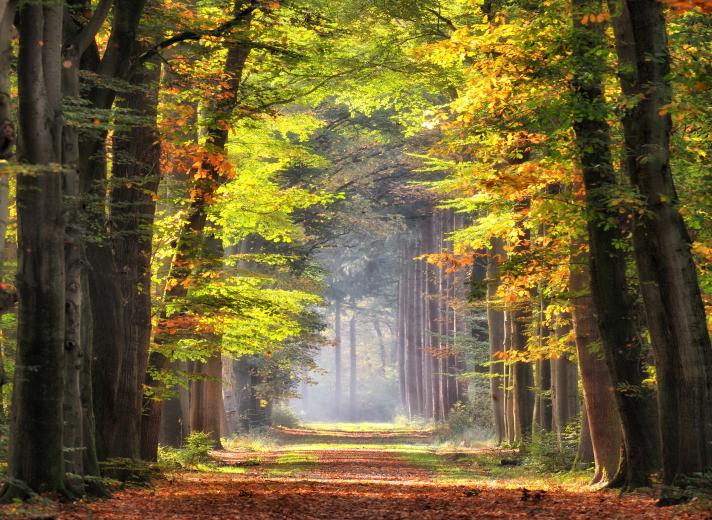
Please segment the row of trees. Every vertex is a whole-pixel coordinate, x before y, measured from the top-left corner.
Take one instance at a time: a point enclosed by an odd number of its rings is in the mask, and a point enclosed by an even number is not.
[[[597,478],[622,486],[647,485],[651,472],[661,466],[664,482],[710,468],[710,340],[690,236],[682,215],[700,210],[679,199],[671,169],[673,144],[685,150],[687,136],[671,145],[672,115],[676,103],[671,86],[671,59],[664,6],[657,1],[577,2],[557,4],[556,15],[518,2],[486,2],[480,9],[485,21],[473,22],[467,9],[454,15],[449,39],[429,45],[429,60],[461,67],[467,83],[457,84],[457,99],[433,116],[446,135],[433,155],[456,172],[439,186],[442,194],[457,196],[451,204],[474,215],[474,223],[452,236],[463,256],[481,247],[489,248],[488,298],[491,346],[495,359],[506,360],[506,372],[493,379],[496,417],[510,439],[523,440],[542,424],[535,397],[564,372],[556,367],[568,344],[575,344],[582,382],[584,402],[598,468]],[[705,15],[691,11],[684,14],[668,13],[676,23],[688,27],[708,24]],[[696,178],[700,164],[681,163],[681,171]],[[677,122],[684,127],[687,115],[681,107]],[[501,401],[499,379],[504,378],[505,398]],[[635,276],[629,275],[630,257],[634,258]],[[612,67],[618,70],[618,84],[613,84]],[[618,111],[612,110],[612,96],[619,100]],[[647,357],[648,339],[653,353]]]
[[[322,326],[313,309],[320,302],[318,277],[309,266],[309,237],[295,214],[328,204],[332,197],[294,174],[320,162],[303,143],[321,123],[314,117],[273,110],[314,89],[308,58],[289,51],[315,36],[321,25],[299,6],[281,11],[278,3],[239,0],[228,5],[107,0],[94,5],[82,2],[1,3],[0,70],[3,174],[14,173],[12,206],[17,212],[17,335],[4,343],[6,367],[13,373],[8,484],[2,497],[6,500],[52,490],[71,496],[95,491],[105,460],[114,471],[125,460],[155,460],[159,441],[178,443],[188,430],[208,432],[215,438],[262,423],[274,401],[288,397],[312,364],[314,336]],[[239,397],[224,413],[222,372]],[[289,62],[308,78],[298,84],[280,77]]]
[[[399,262],[397,349],[403,404],[408,413],[441,419],[464,392],[455,374],[463,369],[458,336],[472,326],[458,300],[482,301],[487,307],[492,357],[490,365],[499,437],[519,443],[539,428],[559,430],[575,412],[573,358],[578,362],[587,421],[600,479],[631,486],[646,484],[652,471],[661,466],[665,483],[712,465],[712,356],[703,298],[709,298],[709,118],[705,111],[709,86],[709,3],[643,0],[547,0],[544,7],[520,0],[435,2],[278,2],[255,0],[201,3],[101,0],[98,4],[0,1],[0,157],[15,176],[18,311],[7,500],[34,491],[84,492],[67,474],[98,476],[102,459],[155,459],[162,422],[164,439],[179,439],[179,424],[220,436],[224,423],[259,422],[272,401],[287,395],[310,364],[321,274],[313,268],[312,255],[375,210],[366,200],[394,206],[408,224]],[[420,168],[434,175],[419,178],[438,198],[423,197],[413,210],[397,196],[406,175]],[[350,287],[334,287],[328,299],[355,302],[364,296]],[[221,375],[237,390],[223,418]],[[480,285],[482,257],[487,259],[484,297]],[[461,271],[477,264],[466,284]],[[341,193],[353,193],[346,212]]]
[[[459,269],[472,265],[486,250],[492,381],[500,436],[520,442],[549,421],[543,399],[551,386],[556,423],[576,413],[561,392],[573,393],[574,372],[570,359],[578,362],[587,421],[597,465],[597,479],[624,486],[644,486],[659,467],[665,483],[710,468],[710,341],[704,298],[709,299],[709,168],[704,159],[709,153],[707,100],[709,89],[709,4],[704,2],[612,1],[549,1],[542,5],[512,0],[490,2],[408,5],[396,2],[384,7],[364,3],[363,18],[352,25],[371,24],[373,38],[358,48],[368,64],[382,59],[369,77],[347,78],[340,100],[364,112],[390,107],[409,138],[406,148],[424,158],[426,171],[444,171],[442,180],[425,183],[439,195],[440,205],[468,215],[468,223],[448,234],[453,252],[431,254],[431,261]],[[412,412],[425,414],[423,344],[422,280],[432,279],[411,265],[403,272],[402,320],[404,403]],[[420,255],[425,249],[407,251],[405,260]],[[424,241],[439,240],[437,231],[427,233]]]

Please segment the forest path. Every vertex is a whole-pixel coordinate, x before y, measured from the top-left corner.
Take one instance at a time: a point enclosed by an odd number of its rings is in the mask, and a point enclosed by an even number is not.
[[[275,432],[279,445],[253,451],[234,449],[214,453],[221,464],[196,471],[174,473],[165,480],[157,482],[154,489],[130,489],[116,493],[112,499],[65,505],[60,519],[330,519],[453,519],[508,518],[569,519],[712,518],[708,513],[678,507],[658,508],[651,497],[592,491],[573,479],[556,482],[516,467],[501,466],[500,460],[508,454],[490,448],[455,450],[437,449],[428,443],[430,434],[420,431],[341,431],[320,429],[282,429]]]

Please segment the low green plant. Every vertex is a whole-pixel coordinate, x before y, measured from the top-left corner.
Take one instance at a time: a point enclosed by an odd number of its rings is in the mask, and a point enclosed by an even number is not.
[[[572,467],[576,458],[580,434],[580,419],[576,418],[570,422],[560,436],[554,432],[539,431],[523,442],[520,451],[524,465],[528,466],[537,471],[544,472],[554,472],[569,471]]]
[[[166,446],[159,446],[158,455],[158,461],[161,466],[168,469],[174,469],[191,467],[195,467],[199,464],[203,464],[212,460],[209,453],[215,448],[215,442],[208,433],[200,432],[194,432],[189,435],[181,448],[174,448]]]
[[[460,444],[468,446],[480,443],[492,437],[492,423],[489,408],[484,407],[479,400],[471,400],[464,402],[458,401],[450,410],[447,421],[436,426],[434,432],[435,436],[440,442]]]

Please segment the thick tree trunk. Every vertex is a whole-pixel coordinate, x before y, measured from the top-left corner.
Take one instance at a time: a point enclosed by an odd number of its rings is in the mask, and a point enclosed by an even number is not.
[[[11,426],[11,443],[8,461],[8,477],[24,482],[31,490],[38,492],[65,492],[62,423],[65,312],[64,211],[61,176],[57,172],[61,161],[62,109],[61,105],[62,35],[62,4],[23,3],[20,8],[19,25],[20,44],[18,63],[19,115],[21,142],[21,160],[35,168],[31,175],[19,175],[17,179],[18,244],[18,262],[17,285],[19,301],[17,348]],[[2,498],[7,500],[26,494],[26,490],[9,483]]]
[[[105,146],[107,130],[102,129],[79,136],[79,163],[82,221],[88,224],[87,233],[98,238],[86,244],[90,290],[87,294],[91,302],[94,329],[103,333],[93,335],[93,387],[97,434],[97,450],[100,458],[119,457],[138,457],[138,451],[127,452],[125,448],[126,435],[121,435],[117,426],[122,422],[121,411],[116,408],[116,401],[119,396],[119,382],[122,369],[123,346],[122,341],[124,328],[118,270],[114,260],[107,226],[107,203],[106,199],[107,167]],[[76,52],[82,66],[109,80],[127,80],[130,60],[137,48],[136,33],[144,6],[144,0],[120,0],[113,3],[112,30],[104,55],[100,60],[92,35],[84,43],[90,52]],[[110,110],[117,92],[108,87],[93,87],[87,98],[92,107],[101,110]],[[111,3],[102,2],[108,11]],[[133,447],[139,445],[134,436]],[[93,17],[89,25],[99,20]]]
[[[15,1],[0,0],[0,160],[11,161],[14,156],[14,145],[16,138],[16,131],[12,122],[10,88],[11,63],[13,58],[13,52],[11,42],[13,35],[13,22],[15,11]],[[7,229],[9,221],[9,172],[5,163],[0,161],[0,266],[4,266],[5,258],[5,242]],[[0,397],[2,394],[3,386],[8,383],[5,368],[4,338],[0,338]],[[5,311],[16,298],[16,293],[10,299],[3,298],[2,307]],[[5,409],[0,398],[0,418],[5,419]]]
[[[113,137],[114,156],[110,197],[110,222],[117,275],[122,297],[117,311],[123,313],[122,358],[114,410],[122,420],[121,432],[112,442],[112,452],[128,457],[139,458],[141,454],[143,388],[151,336],[151,267],[153,227],[156,195],[160,178],[160,149],[157,125],[158,91],[160,71],[160,63],[156,61],[136,69],[130,83],[138,87],[129,94],[120,96],[116,105],[142,118],[128,128],[115,130]]]
[[[707,471],[712,468],[712,349],[696,270],[690,248],[691,240],[679,209],[679,202],[670,168],[670,135],[673,123],[667,109],[672,99],[670,83],[670,57],[662,4],[654,0],[627,0],[616,4],[614,23],[622,89],[627,98],[634,99],[623,118],[625,149],[625,167],[632,183],[642,198],[644,211],[634,213],[634,248],[641,290],[656,361],[660,430],[662,441],[663,481],[671,484],[678,475]]]
[[[573,467],[576,468],[588,467],[594,460],[594,456],[589,417],[584,403],[584,409],[580,419],[581,423],[578,447],[576,456]]]
[[[613,385],[604,357],[595,350],[600,338],[595,320],[593,299],[590,293],[590,275],[588,254],[577,253],[572,259],[569,287],[572,298],[572,315],[576,341],[577,356],[583,389],[584,407],[587,416],[595,465],[595,472],[592,483],[607,482],[614,476],[619,466],[622,447],[622,434]]]
[[[190,432],[203,432],[209,434],[215,445],[216,449],[222,449],[220,437],[221,433],[222,411],[223,404],[222,399],[222,356],[218,353],[208,358],[206,363],[198,362],[194,363],[194,374],[196,378],[191,382],[190,391]]]
[[[10,161],[14,156],[14,147],[16,139],[16,133],[11,112],[11,84],[10,79],[13,56],[12,41],[14,29],[13,22],[15,15],[16,5],[15,0],[0,0],[0,160]],[[4,171],[5,166],[0,162],[0,189],[6,199],[7,197],[9,174]],[[5,218],[4,227],[7,223]]]
[[[646,393],[642,387],[641,356],[641,342],[636,329],[635,316],[626,278],[626,256],[618,244],[625,240],[619,222],[618,210],[610,204],[609,197],[617,185],[611,158],[609,129],[606,118],[607,111],[602,86],[602,76],[606,65],[598,53],[593,53],[590,49],[605,46],[601,25],[594,22],[584,26],[581,22],[584,15],[599,10],[602,4],[597,0],[573,0],[573,9],[575,70],[572,83],[577,103],[584,107],[574,125],[577,146],[581,160],[586,197],[590,258],[591,287],[602,348],[615,392],[625,448],[625,457],[610,484],[631,487],[647,485],[656,457],[656,445],[651,412]]]

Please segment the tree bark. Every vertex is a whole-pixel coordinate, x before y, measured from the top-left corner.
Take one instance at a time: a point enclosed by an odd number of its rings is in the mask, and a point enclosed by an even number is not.
[[[17,285],[19,300],[17,349],[11,424],[11,443],[8,461],[8,476],[21,481],[34,492],[65,492],[62,423],[65,312],[64,213],[62,178],[58,173],[61,160],[62,117],[61,92],[63,6],[59,3],[25,3],[20,6],[18,27],[20,39],[18,65],[19,117],[22,148],[19,157],[34,170],[31,174],[20,174],[17,179],[18,241],[18,262]],[[27,495],[27,490],[12,483],[7,485],[2,497],[6,500]]]
[[[115,129],[113,136],[113,148],[112,179],[110,195],[110,226],[112,230],[112,247],[121,297],[119,312],[123,312],[122,357],[116,399],[114,404],[117,415],[122,418],[122,428],[112,440],[112,451],[133,458],[141,458],[143,389],[151,337],[151,268],[153,225],[156,206],[156,194],[160,178],[160,146],[157,122],[160,63],[156,61],[135,68],[130,81],[136,89],[118,97],[116,105],[142,119],[129,127]]]
[[[190,432],[189,423],[189,404],[190,394],[189,389],[179,386],[172,397],[163,401],[162,412],[160,420],[160,427],[159,440],[161,444],[174,447],[181,447]],[[176,361],[171,364],[171,371],[188,373],[188,364],[184,361]]]
[[[13,55],[12,43],[13,31],[13,21],[15,16],[16,6],[15,0],[0,0],[0,160],[10,161],[14,156],[14,147],[16,139],[16,133],[11,112],[11,95],[10,86],[11,66]],[[4,165],[0,162],[0,174],[2,175],[0,187],[5,194],[8,189],[8,175]]]
[[[581,425],[579,440],[576,457],[573,466],[575,468],[587,467],[589,465],[594,461],[594,456],[589,417],[584,402],[584,410],[580,417]]]
[[[116,426],[125,420],[134,425],[138,419],[127,415],[120,402],[125,393],[121,389],[125,350],[123,345],[124,329],[120,276],[111,245],[111,234],[108,225],[106,140],[107,128],[101,128],[96,131],[79,135],[79,189],[81,196],[82,221],[87,223],[87,233],[96,238],[86,243],[89,291],[85,293],[91,302],[94,329],[103,333],[93,335],[93,360],[92,373],[97,452],[100,459],[116,457],[138,458],[138,431],[123,435]],[[101,58],[92,36],[84,42],[89,52],[77,52],[76,59],[82,66],[109,80],[128,80],[130,60],[136,55],[137,45],[136,35],[146,0],[116,0],[113,4],[111,33],[104,54]],[[111,110],[117,92],[108,86],[92,87],[86,99],[94,109]]]
[[[500,284],[499,265],[504,259],[504,245],[501,239],[493,238],[491,242],[491,247],[487,256],[486,282],[487,286],[487,315],[489,338],[490,363],[489,367],[491,400],[494,417],[495,435],[497,444],[501,444],[505,440],[504,387],[505,383],[504,376],[505,367],[498,355],[504,351],[504,314],[498,294]]]
[[[670,80],[670,60],[663,5],[655,0],[626,0],[612,8],[622,91],[633,103],[629,103],[623,118],[625,149],[624,165],[632,184],[642,199],[641,211],[634,213],[633,237],[638,276],[655,357],[664,482],[671,485],[679,475],[708,471],[712,468],[712,348],[698,278],[691,251],[691,240],[679,208],[679,202],[670,167],[670,136],[673,122],[667,108],[672,99]]]
[[[588,254],[579,253],[573,256],[569,281],[569,289],[571,294],[573,323],[575,332],[577,356],[583,389],[584,407],[589,427],[595,467],[592,483],[607,482],[614,476],[619,466],[622,447],[622,434],[613,385],[603,356],[596,351],[600,338],[594,314],[594,305],[590,290],[591,283]]]
[[[520,443],[530,437],[532,431],[534,400],[534,386],[532,364],[524,361],[515,361],[512,366],[512,399],[514,422],[513,426],[514,432],[514,441]],[[520,308],[510,308],[508,323],[511,331],[512,351],[523,352],[526,348],[527,338],[525,333],[529,312],[522,306],[527,304],[519,303]]]
[[[203,432],[209,434],[214,443],[216,449],[222,449],[220,437],[221,433],[222,413],[222,357],[219,352],[208,358],[207,363],[195,362],[193,376],[195,377],[190,386],[190,432]]]
[[[649,476],[656,458],[656,443],[653,432],[650,409],[642,384],[641,359],[641,342],[636,330],[635,317],[626,279],[626,256],[618,245],[625,239],[619,222],[618,209],[609,203],[610,194],[617,186],[611,158],[609,129],[606,118],[607,110],[603,93],[602,82],[605,61],[590,49],[604,47],[602,26],[594,21],[584,26],[581,22],[584,14],[595,12],[601,5],[598,0],[576,0],[572,2],[574,30],[573,51],[575,57],[572,86],[577,102],[583,107],[574,122],[577,147],[582,167],[586,198],[590,259],[591,289],[602,347],[615,392],[625,448],[625,457],[610,485],[632,487],[649,485]]]
[[[11,64],[13,57],[13,51],[11,43],[14,29],[13,22],[15,11],[15,1],[0,0],[0,161],[12,161],[14,154],[14,144],[16,140],[16,133],[11,112],[10,82]],[[4,265],[5,259],[5,245],[7,229],[9,221],[9,179],[10,175],[5,162],[0,162],[0,266]],[[5,368],[4,338],[0,338],[0,397],[4,385],[8,383]],[[10,299],[3,298],[3,310],[7,308],[18,298],[14,293]],[[0,417],[5,419],[5,409],[0,398]]]
[[[535,392],[534,419],[535,433],[542,431],[552,431],[553,415],[551,393],[552,388],[551,381],[551,359],[538,359],[535,364]]]
[[[578,398],[576,387],[577,381],[576,367],[567,355],[562,355],[551,360],[551,387],[553,419],[553,429],[557,434],[561,438],[568,424],[578,414],[578,408],[577,404]],[[561,334],[561,330],[556,333]]]

